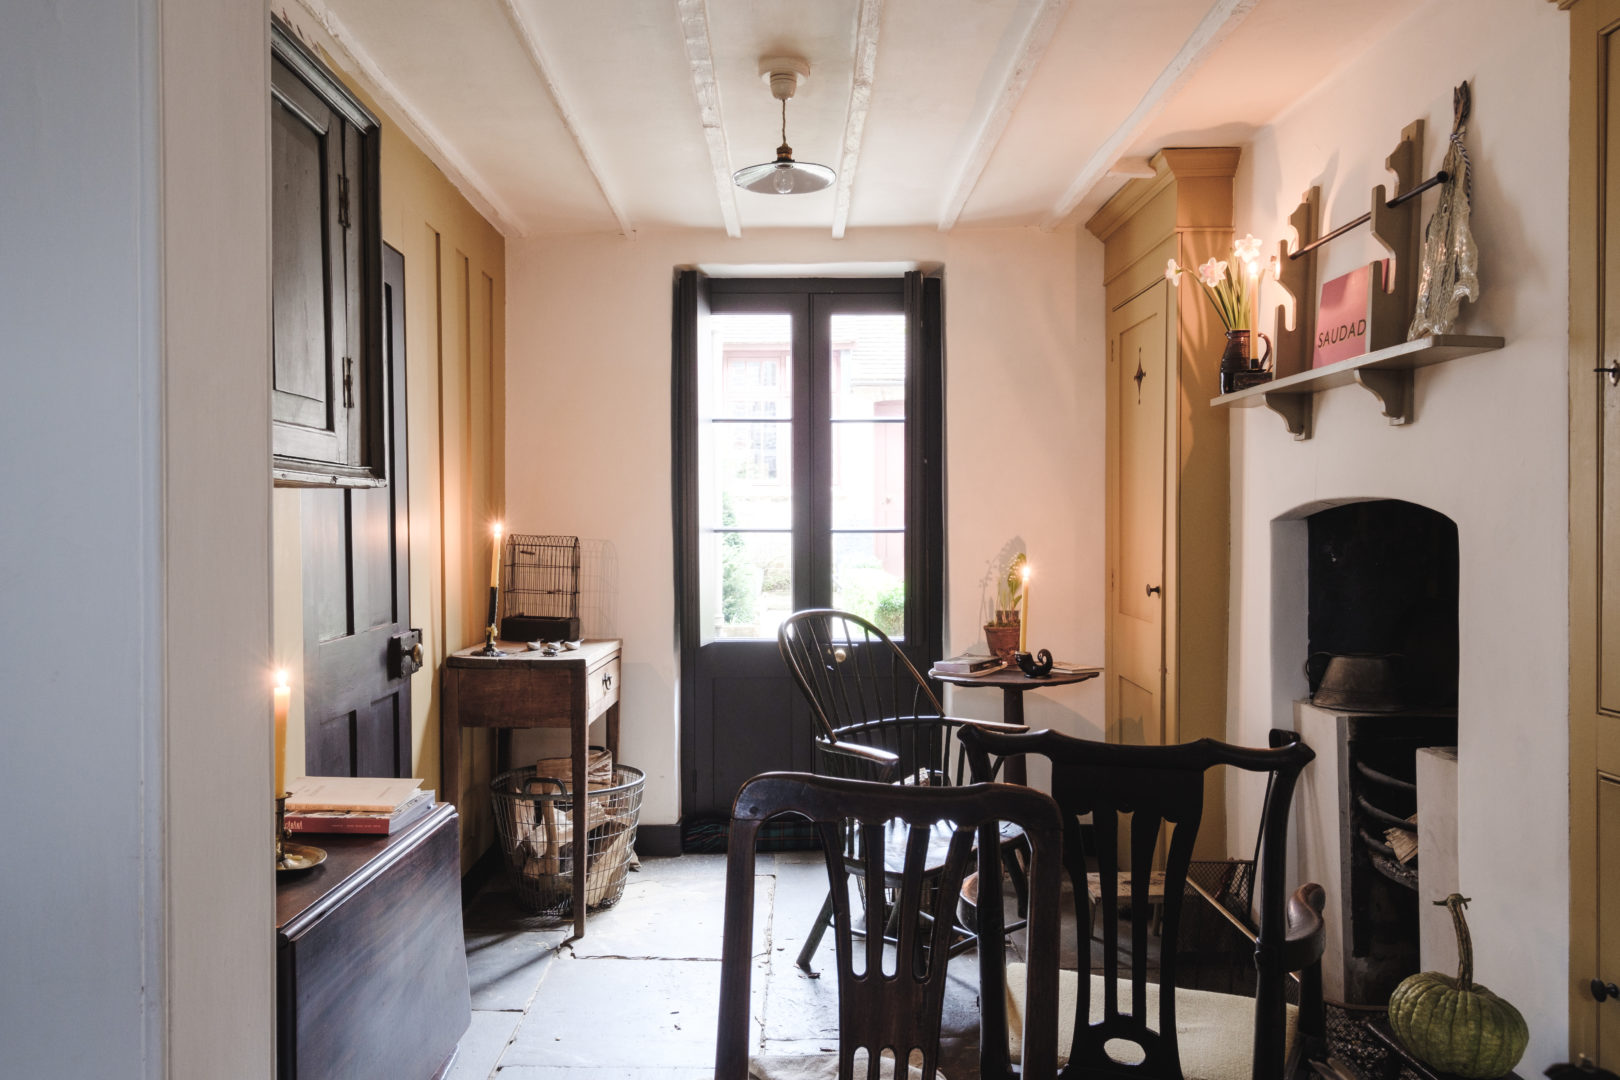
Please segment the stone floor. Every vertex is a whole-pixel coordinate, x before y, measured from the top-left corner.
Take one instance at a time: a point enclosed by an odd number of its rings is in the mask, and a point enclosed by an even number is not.
[[[687,855],[679,858],[645,859],[613,909],[591,913],[584,939],[566,944],[567,931],[523,915],[502,882],[493,883],[468,905],[466,938],[474,1017],[449,1080],[693,1080],[711,1077],[716,1038],[724,890],[724,855]],[[817,1053],[837,1048],[836,980],[809,978],[793,964],[825,895],[825,869],[817,853],[760,855],[756,901],[753,991],[760,1046],[765,1053]],[[971,951],[953,960],[946,1005],[943,1069],[952,1078],[977,1076],[977,968]],[[815,967],[831,971],[834,947],[829,933],[822,944]]]

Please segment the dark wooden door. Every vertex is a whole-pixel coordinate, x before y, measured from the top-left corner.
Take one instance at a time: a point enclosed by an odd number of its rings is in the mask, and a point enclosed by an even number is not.
[[[410,641],[409,613],[407,455],[405,396],[404,265],[402,254],[386,246],[383,258],[383,327],[388,483],[385,487],[304,490],[300,495],[305,646],[306,771],[311,775],[408,776],[411,768]]]

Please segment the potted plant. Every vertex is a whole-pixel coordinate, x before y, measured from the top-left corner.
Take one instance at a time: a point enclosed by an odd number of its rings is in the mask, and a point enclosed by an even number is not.
[[[1020,625],[1019,607],[1022,591],[1022,571],[1027,558],[1024,552],[1018,552],[1009,559],[1005,568],[998,571],[995,576],[996,595],[993,619],[984,626],[987,645],[991,653],[1006,663],[1012,663],[1019,647]]]

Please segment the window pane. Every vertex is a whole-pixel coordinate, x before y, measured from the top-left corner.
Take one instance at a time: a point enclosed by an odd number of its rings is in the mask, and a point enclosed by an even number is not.
[[[830,318],[831,349],[830,383],[833,418],[904,417],[907,348],[905,315],[900,314],[834,315]]]
[[[846,533],[833,535],[833,606],[862,615],[892,637],[898,638],[902,635],[905,607],[904,557],[905,533]]]
[[[713,397],[703,415],[714,417],[791,417],[791,342],[792,320],[789,314],[751,314],[734,313],[712,315],[709,360],[713,367],[708,380]]]
[[[774,638],[779,625],[793,609],[791,539],[788,533],[709,533],[705,534],[709,557],[704,563],[717,571],[704,577],[704,589],[710,596],[705,608],[704,641],[726,638]]]
[[[707,512],[701,523],[703,527],[791,528],[793,521],[791,499],[791,425],[787,423],[734,423],[709,422],[712,471],[705,479],[712,495],[702,501]]]
[[[831,522],[834,529],[872,529],[903,528],[905,523],[905,423],[848,422],[832,424],[832,501]]]

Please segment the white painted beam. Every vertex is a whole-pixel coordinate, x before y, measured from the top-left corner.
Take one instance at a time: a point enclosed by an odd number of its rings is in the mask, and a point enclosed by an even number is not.
[[[938,227],[942,232],[953,228],[988,163],[1045,51],[1070,0],[1037,0],[1017,54],[1006,75],[1000,92],[978,128],[939,218]]]
[[[581,130],[577,115],[553,74],[553,69],[540,38],[533,30],[516,0],[501,0],[501,6],[509,23],[523,45],[533,68],[545,87],[559,118],[590,173],[600,195],[614,217],[623,236],[634,240],[635,230],[622,204],[615,196],[605,177],[604,171]]]
[[[1104,179],[1125,150],[1140,137],[1152,121],[1223,41],[1252,11],[1259,0],[1217,0],[1175,56],[1159,75],[1130,114],[1096,150],[1040,224],[1042,231],[1052,231],[1067,218],[1098,183]]]
[[[856,24],[854,62],[852,70],[850,95],[844,128],[835,194],[832,233],[833,239],[842,239],[845,233],[854,181],[872,95],[884,0],[860,0]]]
[[[518,216],[495,194],[492,186],[480,176],[474,167],[422,113],[386,74],[367,50],[359,43],[341,20],[327,9],[324,0],[298,0],[299,5],[313,19],[328,38],[334,57],[344,67],[364,80],[366,89],[396,122],[410,130],[413,140],[475,208],[507,238],[521,238],[527,234]]]
[[[728,236],[735,238],[741,235],[730,154],[723,123],[705,0],[675,0],[695,97],[710,157],[717,199]]]

